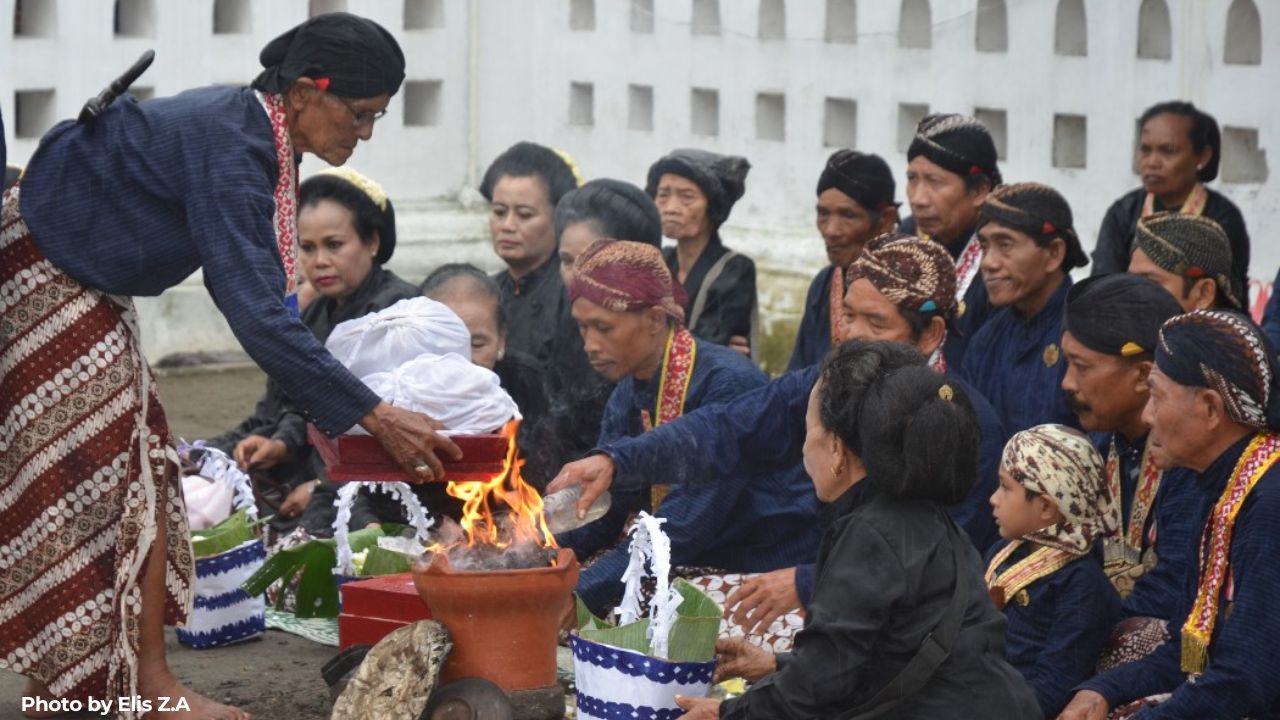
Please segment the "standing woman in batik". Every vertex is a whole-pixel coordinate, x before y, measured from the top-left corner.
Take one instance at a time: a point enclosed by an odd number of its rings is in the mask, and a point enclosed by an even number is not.
[[[193,564],[174,450],[150,370],[143,357],[131,295],[157,295],[202,267],[205,285],[247,352],[324,431],[336,435],[360,423],[405,467],[427,480],[443,472],[436,452],[458,457],[457,447],[438,434],[435,420],[388,406],[336,361],[297,317],[294,293],[298,155],[308,151],[332,165],[342,165],[371,131],[404,78],[404,55],[388,31],[364,18],[338,13],[315,17],[269,43],[259,56],[265,68],[249,88],[210,87],[140,104],[123,97],[89,124],[60,123],[43,138],[23,180],[3,196],[0,251],[0,518],[0,668],[24,674],[31,681],[25,694],[56,698],[185,697],[195,718],[245,718],[245,713],[194,694],[171,675],[164,654],[164,624],[185,622],[191,609]]]
[[[1228,235],[1232,257],[1232,290],[1237,298],[1247,299],[1250,241],[1243,217],[1236,205],[1223,195],[1205,185],[1217,177],[1221,152],[1220,132],[1215,118],[1188,102],[1168,101],[1149,107],[1142,115],[1137,162],[1143,185],[1117,199],[1105,215],[1092,256],[1092,275],[1127,272],[1138,220],[1160,212],[1174,212],[1203,216],[1216,222]]]

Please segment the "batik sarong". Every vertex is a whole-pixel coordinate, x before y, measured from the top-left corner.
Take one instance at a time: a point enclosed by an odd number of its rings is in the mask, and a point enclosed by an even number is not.
[[[142,580],[161,520],[166,523],[165,574],[167,624],[183,623],[191,609],[194,567],[177,463],[151,373],[141,353],[133,302],[84,286],[46,261],[19,212],[19,185],[4,194],[0,222],[0,519],[0,666],[45,684],[54,698],[112,698],[137,695]]]

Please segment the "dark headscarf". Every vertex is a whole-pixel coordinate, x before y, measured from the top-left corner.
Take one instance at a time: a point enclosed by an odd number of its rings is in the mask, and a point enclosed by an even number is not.
[[[998,187],[988,195],[980,211],[977,223],[978,229],[991,222],[1030,236],[1041,247],[1047,246],[1056,238],[1063,238],[1066,251],[1062,268],[1064,272],[1088,264],[1088,258],[1073,227],[1073,214],[1067,202],[1054,188],[1038,183],[1017,183]]]
[[[360,99],[374,97],[382,94],[395,95],[405,76],[405,58],[399,45],[390,33],[374,21],[347,13],[337,12],[315,16],[269,42],[260,53],[260,61],[265,69],[252,83],[253,88],[266,92],[285,93],[302,77],[329,79],[327,91],[341,97]]]
[[[1123,273],[1090,277],[1074,285],[1068,293],[1064,319],[1064,329],[1072,334],[1073,338],[1092,351],[1123,357],[1153,356],[1157,345],[1160,327],[1170,318],[1182,313],[1181,306],[1167,290],[1148,278]]]
[[[817,189],[818,195],[833,187],[855,201],[869,212],[879,212],[898,205],[894,200],[895,181],[888,165],[880,156],[842,148],[831,155],[818,180]]]
[[[699,149],[676,149],[656,162],[649,168],[645,190],[651,197],[656,197],[660,178],[665,174],[674,174],[688,179],[697,184],[707,198],[708,206],[707,213],[713,231],[717,230],[727,219],[733,206],[745,193],[745,179],[751,167],[750,162],[744,157],[719,154]]]
[[[954,262],[942,244],[911,236],[896,236],[885,234],[869,242],[861,254],[848,268],[846,279],[851,285],[856,279],[866,279],[887,299],[900,308],[928,315],[937,314],[947,320],[953,319],[956,310],[955,287],[956,283]]]
[[[1161,329],[1155,361],[1159,370],[1180,386],[1212,388],[1222,397],[1228,417],[1235,422],[1261,430],[1280,430],[1280,400],[1277,396],[1275,354],[1260,329],[1244,315],[1233,311],[1215,310],[1200,310],[1171,318]]]
[[[994,185],[999,185],[1002,181],[997,162],[998,154],[990,132],[981,122],[972,117],[956,114],[934,114],[926,117],[918,124],[915,136],[907,151],[908,162],[921,155],[943,168],[960,176],[986,175]]]
[[[1231,280],[1232,256],[1229,239],[1219,224],[1208,218],[1177,213],[1161,213],[1138,220],[1132,249],[1141,249],[1156,266],[1170,273],[1193,280],[1212,278],[1223,298],[1234,308],[1241,308],[1241,303]]]
[[[603,239],[593,243],[575,262],[573,278],[569,290],[571,299],[584,298],[601,307],[614,312],[632,312],[658,306],[677,321],[684,322],[684,311],[675,289],[678,285],[674,281],[660,251],[655,246],[634,242]]]
[[[609,178],[598,178],[565,194],[555,206],[555,227],[557,239],[568,226],[585,221],[593,222],[603,236],[614,239],[641,242],[661,248],[662,239],[661,220],[654,201],[639,188],[631,183]]]

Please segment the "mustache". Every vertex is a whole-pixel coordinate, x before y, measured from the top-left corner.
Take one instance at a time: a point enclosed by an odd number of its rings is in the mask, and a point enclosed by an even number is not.
[[[1081,401],[1076,395],[1070,394],[1066,394],[1065,399],[1067,406],[1073,413],[1078,415],[1087,412],[1091,411],[1091,407],[1087,404]]]

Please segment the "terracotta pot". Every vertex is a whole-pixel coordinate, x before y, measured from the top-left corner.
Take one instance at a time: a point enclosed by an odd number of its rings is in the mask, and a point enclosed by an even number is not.
[[[571,593],[578,579],[579,566],[572,550],[560,549],[555,566],[520,570],[480,571],[458,571],[451,567],[445,554],[438,553],[429,566],[415,565],[412,570],[417,590],[429,607],[433,617],[443,623],[451,633],[454,646],[442,671],[441,682],[445,683],[466,677],[479,677],[489,680],[507,692],[548,686],[556,683],[556,648],[561,619],[569,609],[572,601]]]

